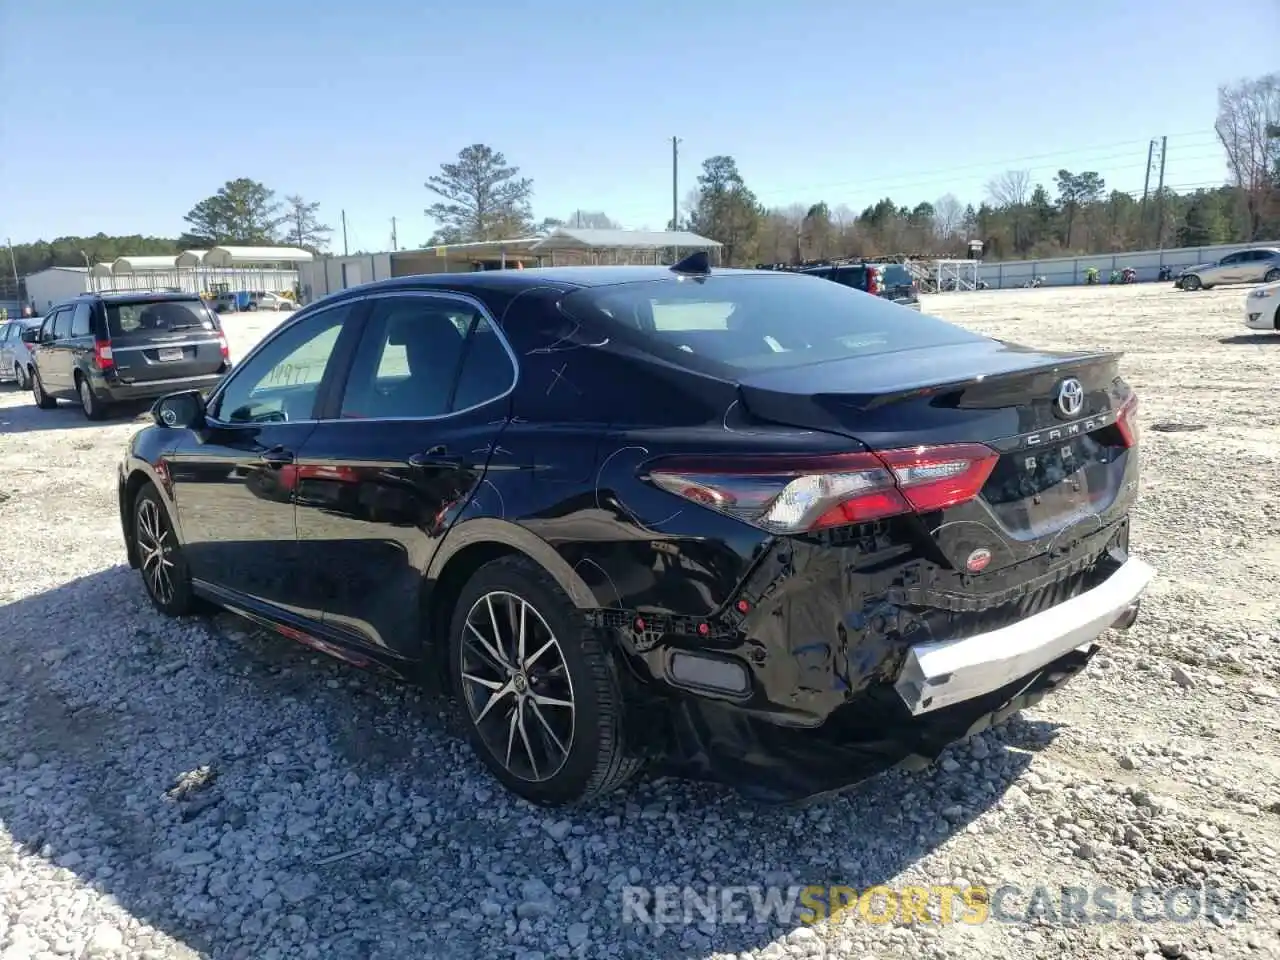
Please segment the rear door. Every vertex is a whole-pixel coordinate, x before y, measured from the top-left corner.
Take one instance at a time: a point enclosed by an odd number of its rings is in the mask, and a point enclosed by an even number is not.
[[[94,308],[93,302],[86,300],[76,303],[73,309],[69,334],[65,345],[68,355],[69,371],[73,388],[78,388],[75,382],[75,372],[77,368],[85,369],[94,363],[94,341],[92,317]]]
[[[306,576],[326,596],[325,625],[357,642],[411,658],[419,652],[426,625],[420,622],[423,579],[428,564],[452,523],[482,481],[491,450],[505,422],[516,375],[515,362],[488,313],[477,300],[434,291],[372,297],[365,329],[343,392],[301,450],[297,467],[298,533]]]
[[[115,368],[120,379],[126,382],[150,382],[217,374],[223,369],[224,359],[221,332],[215,317],[200,300],[141,300],[134,302],[109,302],[105,309]]]

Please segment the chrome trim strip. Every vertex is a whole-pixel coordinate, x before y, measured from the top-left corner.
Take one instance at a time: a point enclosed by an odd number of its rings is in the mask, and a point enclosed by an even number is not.
[[[180,341],[173,342],[169,341],[159,341],[149,344],[133,346],[115,346],[114,341],[111,345],[114,354],[147,350],[156,350],[192,346],[219,345],[220,341],[215,337],[200,340]]]
[[[1149,564],[1131,557],[1103,583],[1077,596],[1009,626],[962,639],[922,643],[912,646],[894,687],[912,714],[918,715],[991,693],[1045,666],[1073,650],[1090,643],[1120,619],[1137,602],[1157,572]]]
[[[513,371],[512,383],[503,393],[467,408],[433,416],[409,417],[339,418],[327,420],[312,419],[281,421],[293,425],[318,424],[345,424],[366,425],[380,423],[415,422],[432,422],[460,416],[509,397],[518,385],[520,374],[520,363],[500,326],[482,301],[473,296],[453,291],[431,289],[401,290],[397,289],[364,294],[308,312],[304,309],[296,312],[289,322],[283,323],[270,335],[262,340],[226,375],[207,399],[207,407],[212,407],[220,397],[230,379],[266,345],[295,324],[328,311],[370,300],[400,297],[431,297],[454,300],[473,306],[490,325],[511,360]],[[231,429],[264,425],[252,423],[233,423],[207,417],[207,421],[215,427]]]

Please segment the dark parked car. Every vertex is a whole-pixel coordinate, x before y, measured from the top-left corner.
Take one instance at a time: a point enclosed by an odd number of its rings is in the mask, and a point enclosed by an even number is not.
[[[900,263],[854,262],[816,265],[804,269],[800,272],[830,280],[892,301],[919,310],[918,285],[906,266]]]
[[[26,331],[22,337],[30,344],[34,365],[31,387],[36,405],[49,410],[59,399],[78,400],[87,418],[98,420],[107,415],[112,404],[156,398],[180,390],[209,390],[231,366],[227,342],[214,313],[195,294],[130,292],[86,294],[51,308],[40,327]]]
[[[207,398],[179,393],[155,404],[155,424],[136,434],[118,475],[119,508],[128,555],[158,609],[178,616],[209,600],[353,664],[385,667],[406,678],[448,680],[481,759],[508,788],[539,804],[571,803],[617,787],[649,760],[684,775],[722,780],[763,798],[797,798],[844,787],[915,755],[936,756],[945,745],[1036,700],[1083,668],[1107,628],[1129,626],[1153,570],[1129,554],[1129,514],[1138,485],[1134,398],[1110,353],[1052,353],[1002,343],[839,285],[794,273],[715,270],[700,256],[670,267],[584,267],[398,278],[347,290],[302,309],[265,338]]]

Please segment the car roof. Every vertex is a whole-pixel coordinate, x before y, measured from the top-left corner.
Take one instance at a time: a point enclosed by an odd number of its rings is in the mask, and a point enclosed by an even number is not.
[[[552,284],[566,290],[577,288],[598,287],[634,282],[673,280],[677,275],[667,266],[573,266],[414,275],[377,281],[335,292],[335,295],[354,295],[403,289],[407,290],[439,288],[460,291],[504,291],[511,293]],[[740,269],[718,268],[711,271],[711,276],[740,275],[761,275],[772,272]]]
[[[100,293],[88,292],[75,299],[98,298],[107,303],[126,303],[176,301],[199,301],[198,294],[183,292],[152,291],[115,291],[108,293]]]

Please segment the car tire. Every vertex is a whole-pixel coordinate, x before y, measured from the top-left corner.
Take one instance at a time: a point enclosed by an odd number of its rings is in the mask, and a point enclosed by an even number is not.
[[[107,405],[101,402],[94,393],[91,386],[86,378],[77,374],[76,378],[77,390],[82,410],[86,418],[92,421],[99,421],[104,419],[107,415],[108,410]]]
[[[193,590],[188,568],[166,507],[154,485],[149,482],[140,489],[134,500],[132,511],[132,535],[139,561],[139,570],[148,596],[156,608],[166,615],[176,617],[194,613],[198,608],[198,601]]]
[[[452,616],[449,656],[450,680],[475,753],[508,790],[539,806],[563,806],[587,801],[617,789],[640,770],[644,761],[628,753],[623,696],[616,662],[603,639],[547,572],[526,557],[498,558],[479,569],[461,591]],[[525,634],[523,650],[519,640],[519,624],[523,618]]]
[[[29,385],[27,372],[25,366],[20,363],[16,363],[14,369],[15,377],[15,381],[19,389],[29,389]]]
[[[1182,277],[1181,284],[1181,288],[1185,291],[1194,291],[1200,289],[1202,285],[1199,277],[1193,274]]]
[[[1264,277],[1264,282],[1269,283],[1280,281],[1280,268],[1269,270]]]
[[[38,368],[34,368],[32,373],[31,386],[34,402],[38,408],[47,410],[55,408],[57,403],[56,399],[46,394],[43,388]]]

